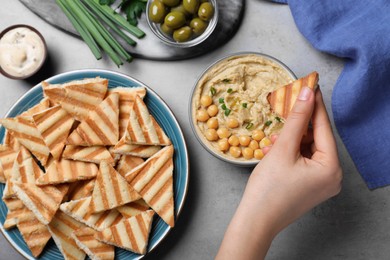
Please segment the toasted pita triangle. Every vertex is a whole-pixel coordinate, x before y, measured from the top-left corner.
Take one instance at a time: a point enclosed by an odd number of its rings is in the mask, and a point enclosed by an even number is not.
[[[26,111],[21,114],[20,116],[31,116],[44,110],[48,109],[50,107],[50,103],[49,99],[45,98],[44,98],[36,105],[32,107]]]
[[[124,218],[129,218],[139,214],[150,209],[149,205],[142,199],[135,201],[119,207],[117,208],[116,209],[121,213]]]
[[[48,241],[51,239],[51,235],[46,225],[42,224],[36,217],[34,213],[26,208],[24,213],[19,216],[17,226],[24,240],[28,246],[32,253],[34,257],[38,257],[40,255]]]
[[[118,123],[119,117],[119,94],[114,93],[109,96],[93,110],[89,113],[88,117],[75,129],[81,137],[89,146],[98,145],[114,145],[118,142],[119,136],[119,127]]]
[[[306,86],[314,90],[317,86],[319,78],[318,72],[313,72],[308,75],[280,88],[273,92],[268,95],[268,100],[270,104],[273,111],[278,114],[282,117],[286,119],[289,113],[294,105],[297,98],[302,88]]]
[[[41,187],[36,186],[35,184],[25,183],[15,183],[13,186],[14,191],[15,191],[18,198],[23,201],[24,205],[34,213],[38,220],[42,223],[46,225],[50,222],[56,213],[59,207],[61,202],[68,190],[68,185],[63,185],[55,187],[50,185]]]
[[[152,156],[161,149],[161,146],[153,145],[143,145],[131,144],[127,144],[125,140],[125,136],[113,147],[112,152],[116,154],[129,155],[145,158],[148,158]]]
[[[142,164],[138,166],[124,176],[126,179],[142,197],[145,201],[169,226],[174,227],[174,210],[173,187],[173,153],[174,151],[173,146],[167,146],[146,161]]]
[[[130,115],[126,133],[125,134],[125,139],[126,143],[131,144],[156,145],[170,145],[171,143],[169,139],[166,135],[162,129],[158,124],[152,115],[150,115],[148,109],[146,105],[140,97],[137,97],[130,111]]]
[[[87,142],[84,140],[83,139],[80,135],[76,130],[75,130],[71,132],[71,133],[66,140],[66,144],[68,145],[83,146],[89,146]]]
[[[120,247],[133,252],[140,254],[144,254],[147,252],[147,248],[149,236],[151,229],[154,212],[153,210],[149,210],[125,220],[100,232],[97,233],[95,237],[99,240],[105,243]]]
[[[96,178],[96,182],[92,196],[92,200],[90,206],[92,212],[99,212],[117,207],[142,198],[140,196],[113,167],[103,161],[100,165],[99,170],[98,176]]]
[[[113,93],[118,93],[119,95],[119,136],[122,137],[125,133],[129,118],[131,108],[135,100],[137,95],[141,98],[143,99],[145,97],[146,93],[146,89],[143,87],[130,87],[132,88],[124,87],[117,87],[108,91],[109,95]]]
[[[11,176],[12,169],[14,161],[17,155],[17,152],[16,152],[8,146],[0,145],[0,161],[1,167],[0,178],[0,182],[3,183]]]
[[[110,153],[105,146],[95,146],[87,147],[79,146],[67,145],[63,153],[63,158],[81,161],[88,162],[92,162],[98,164],[99,164],[104,161],[112,165],[115,163],[115,162]]]
[[[64,109],[78,120],[81,121],[87,117],[89,112],[95,109],[95,107],[101,103],[105,96],[108,88],[108,80],[97,77],[93,79],[76,80],[63,84],[57,84],[51,85],[47,82],[43,82],[42,84],[45,96],[47,96],[52,102],[56,104],[60,104]]]
[[[6,130],[5,136],[4,139],[4,145],[10,148],[15,151],[19,151],[20,150],[22,145],[18,142],[16,138],[8,131]]]
[[[89,207],[92,197],[87,197],[77,200],[70,201],[64,203],[60,205],[60,209],[65,213],[75,219],[96,230],[100,231],[123,220],[122,215],[115,209],[98,213],[91,213]]]
[[[16,226],[18,222],[18,218],[22,215],[28,210],[24,205],[22,201],[16,198],[6,198],[8,199],[3,198],[3,200],[6,205],[8,209],[8,210],[5,222],[4,221],[3,227],[8,230]]]
[[[73,182],[80,180],[92,179],[97,176],[98,171],[97,164],[71,160],[63,159],[59,161],[54,161],[47,169],[45,174],[41,176],[36,180],[36,184],[39,185],[57,184]]]
[[[144,161],[142,158],[129,155],[123,155],[119,161],[117,165],[116,169],[120,175],[121,174],[124,178],[126,174],[127,173],[137,166],[143,163]]]
[[[86,227],[76,230],[72,235],[72,237],[75,241],[79,248],[83,250],[91,259],[98,260],[113,260],[115,256],[115,247],[99,241],[93,236],[98,232],[90,228]]]
[[[49,157],[50,152],[43,139],[40,133],[34,123],[32,117],[18,117],[14,118],[7,118],[0,121],[2,125],[10,131],[14,137],[16,137],[19,142],[24,146],[40,161],[43,166],[45,166]]]
[[[75,200],[91,196],[95,185],[95,178],[93,178],[93,179],[81,181],[74,182],[70,184],[69,190],[67,194],[67,199],[68,201]]]
[[[73,232],[81,228],[85,227],[84,225],[78,222],[60,211],[58,211],[48,226],[50,232],[58,248],[64,257],[65,259],[74,260],[84,260],[86,254],[82,250],[78,248],[77,244],[71,236]]]
[[[62,152],[65,145],[65,142],[75,120],[63,109],[59,106],[55,106],[39,113],[34,115],[33,116],[34,121],[45,142],[54,158],[54,159],[58,160],[60,157]]]

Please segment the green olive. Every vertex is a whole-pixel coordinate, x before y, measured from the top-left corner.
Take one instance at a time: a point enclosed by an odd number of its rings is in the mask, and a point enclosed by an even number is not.
[[[166,25],[167,26],[173,29],[176,29],[181,27],[186,23],[186,19],[184,14],[180,12],[179,12],[176,11],[168,13],[165,17],[164,22]]]
[[[208,23],[199,18],[193,18],[190,23],[190,27],[191,27],[195,35],[199,35],[203,33],[207,27]]]
[[[174,31],[173,36],[174,40],[178,42],[183,42],[187,41],[191,38],[192,34],[192,31],[190,27],[189,26],[185,26],[183,27],[178,29]]]
[[[196,13],[198,10],[200,2],[199,0],[183,0],[183,5],[186,11],[187,11],[192,14],[196,14]]]
[[[201,4],[198,11],[198,15],[202,20],[207,21],[208,21],[213,17],[214,13],[214,8],[211,3],[207,2]]]
[[[181,0],[162,0],[162,1],[166,6],[173,7],[179,5],[180,1]]]
[[[165,34],[172,35],[173,31],[173,29],[165,25],[167,24],[164,23],[162,24],[161,25],[161,29]]]
[[[148,11],[148,15],[150,20],[155,23],[160,23],[164,21],[164,16],[165,18],[166,12],[165,6],[162,2],[158,1],[153,1],[150,6],[149,10]]]
[[[171,12],[175,11],[179,12],[181,12],[186,16],[190,16],[190,13],[187,11],[186,10],[183,5],[184,4],[181,4],[175,7],[171,8]]]

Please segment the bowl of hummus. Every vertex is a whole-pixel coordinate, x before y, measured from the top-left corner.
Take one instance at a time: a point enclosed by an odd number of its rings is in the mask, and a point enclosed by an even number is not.
[[[0,73],[9,78],[14,79],[25,79],[32,76],[42,68],[47,56],[47,47],[43,36],[34,28],[28,25],[18,24],[20,25],[14,25],[7,28],[0,33]]]
[[[189,107],[191,127],[201,145],[214,156],[224,161],[240,166],[255,166],[263,157],[262,148],[271,144],[271,135],[279,133],[284,124],[284,119],[273,112],[267,98],[270,93],[283,86],[288,84],[297,79],[294,73],[284,64],[277,59],[261,53],[239,53],[220,59],[206,69],[197,81],[193,89]]]

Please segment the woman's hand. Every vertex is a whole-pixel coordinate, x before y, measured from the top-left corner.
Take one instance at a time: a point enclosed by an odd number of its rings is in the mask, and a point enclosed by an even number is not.
[[[279,136],[272,138],[276,141],[271,148],[265,149],[267,154],[254,170],[249,180],[241,202],[229,226],[217,257],[221,259],[260,259],[264,258],[273,238],[284,228],[315,206],[329,198],[338,194],[341,188],[342,172],[339,164],[336,144],[321,93],[318,89],[315,94],[310,88],[304,87],[301,92]],[[307,129],[310,119],[312,120],[312,129]]]

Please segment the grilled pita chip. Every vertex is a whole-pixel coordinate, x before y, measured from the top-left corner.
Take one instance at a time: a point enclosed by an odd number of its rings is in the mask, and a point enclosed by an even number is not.
[[[162,129],[158,124],[152,115],[150,115],[147,107],[140,97],[137,97],[130,112],[130,115],[126,133],[125,134],[125,139],[126,143],[131,144],[156,145],[170,145],[171,143],[169,139],[166,135]]]
[[[50,107],[50,103],[49,99],[45,98],[44,98],[36,105],[32,107],[26,111],[21,114],[20,116],[31,116],[44,110],[48,109]]]
[[[149,210],[125,220],[100,232],[97,233],[95,237],[99,240],[105,243],[109,244],[126,249],[139,254],[144,254],[147,252],[147,248],[149,236],[151,229],[154,212],[153,210]]]
[[[0,145],[0,166],[1,164],[0,173],[0,182],[3,183],[11,176],[12,169],[14,161],[17,155],[17,152],[16,152],[8,146]]]
[[[56,213],[68,189],[68,185],[61,185],[56,187],[51,185],[39,187],[34,184],[26,183],[15,183],[13,188],[18,198],[23,201],[24,205],[33,212],[39,221],[45,225],[49,224],[52,219]]]
[[[98,213],[91,213],[89,207],[92,197],[87,197],[82,199],[66,202],[60,205],[60,209],[65,213],[73,218],[86,225],[96,230],[100,231],[123,220],[122,215],[115,209]]]
[[[10,148],[15,151],[19,151],[21,147],[21,145],[17,140],[10,132],[6,130],[5,136],[4,139],[4,145]]]
[[[83,250],[92,260],[113,260],[115,256],[115,247],[101,242],[97,240],[94,235],[98,232],[90,228],[86,227],[77,230],[72,233],[72,237],[75,241],[79,248]]]
[[[174,227],[174,210],[173,187],[173,153],[174,151],[173,146],[167,146],[146,161],[142,164],[138,166],[124,176],[126,179],[142,197],[145,201],[169,226]]]
[[[122,137],[125,133],[129,118],[131,108],[135,99],[137,95],[141,98],[143,99],[146,94],[146,89],[143,87],[130,87],[132,88],[124,87],[117,87],[108,91],[109,95],[113,93],[118,93],[119,95],[119,136]]]
[[[73,232],[81,228],[85,227],[84,225],[78,222],[64,213],[59,210],[55,215],[52,220],[48,226],[49,231],[51,234],[58,248],[66,260],[84,260],[86,254],[82,250],[78,248],[77,244],[71,236]]]
[[[8,230],[16,226],[17,225],[19,216],[23,215],[28,209],[24,206],[23,202],[16,198],[12,198],[6,199],[3,198],[3,200],[6,205],[8,209],[8,210],[5,222],[4,221],[3,227]]]
[[[124,178],[126,174],[127,173],[137,166],[143,163],[144,161],[142,158],[129,155],[123,155],[119,161],[117,165],[116,169]]]
[[[116,162],[115,161],[106,147],[102,146],[95,146],[87,147],[79,146],[67,145],[63,153],[63,158],[87,162],[92,162],[98,164],[102,162],[106,162],[112,165]]]
[[[92,196],[92,200],[90,206],[91,212],[99,212],[117,207],[142,198],[126,181],[113,167],[103,161],[100,165],[99,170],[98,176],[96,178],[96,182]]]
[[[118,123],[119,117],[119,94],[114,93],[109,96],[93,110],[89,113],[88,117],[75,129],[81,137],[89,146],[98,145],[114,145],[118,142],[119,136],[119,127]],[[81,145],[77,144],[70,143],[71,139],[68,140],[68,143],[75,145]]]
[[[68,145],[84,146],[88,146],[88,143],[84,140],[83,139],[77,131],[72,131],[70,135],[68,137],[65,143]]]
[[[91,196],[95,185],[95,178],[94,178],[90,180],[80,181],[74,182],[70,184],[69,190],[67,194],[67,199],[68,201],[75,200]]]
[[[129,155],[145,158],[148,158],[152,156],[161,149],[161,146],[153,145],[143,145],[131,144],[127,144],[125,140],[125,136],[113,147],[112,152],[116,154]]]
[[[34,115],[33,116],[34,121],[45,142],[54,158],[54,159],[58,160],[60,157],[62,152],[65,145],[65,142],[75,120],[63,109],[59,106],[55,106],[39,113]]]
[[[46,96],[55,104],[59,104],[69,113],[78,120],[81,121],[88,117],[88,113],[93,110],[101,103],[105,96],[107,91],[108,85],[108,80],[97,77],[98,78],[92,78],[81,80],[77,80],[73,81],[63,84],[59,84],[51,85],[47,82],[43,82],[42,84],[45,96]]]
[[[117,208],[116,209],[121,213],[124,218],[129,218],[133,216],[137,215],[145,211],[149,210],[149,205],[142,199],[135,201],[125,205],[121,206]]]
[[[40,133],[34,123],[32,117],[18,117],[14,118],[7,118],[0,121],[3,126],[9,130],[14,137],[16,137],[19,142],[24,146],[40,161],[43,166],[45,166],[49,157],[50,152],[43,139]]]
[[[97,176],[98,170],[96,164],[92,163],[87,163],[85,162],[63,159],[59,161],[54,161],[47,169],[45,174],[41,176],[36,180],[36,184],[39,185],[57,184],[73,182],[80,180],[92,179]]]
[[[308,75],[280,88],[273,92],[268,95],[268,100],[271,106],[272,110],[278,114],[282,117],[286,119],[289,113],[294,105],[297,98],[302,88],[306,86],[314,90],[317,86],[319,77],[317,72],[313,72]]]
[[[36,218],[34,213],[26,208],[24,213],[18,216],[18,221],[17,226],[24,240],[28,246],[32,253],[34,257],[38,257],[51,237],[51,235],[46,225],[43,224]]]

